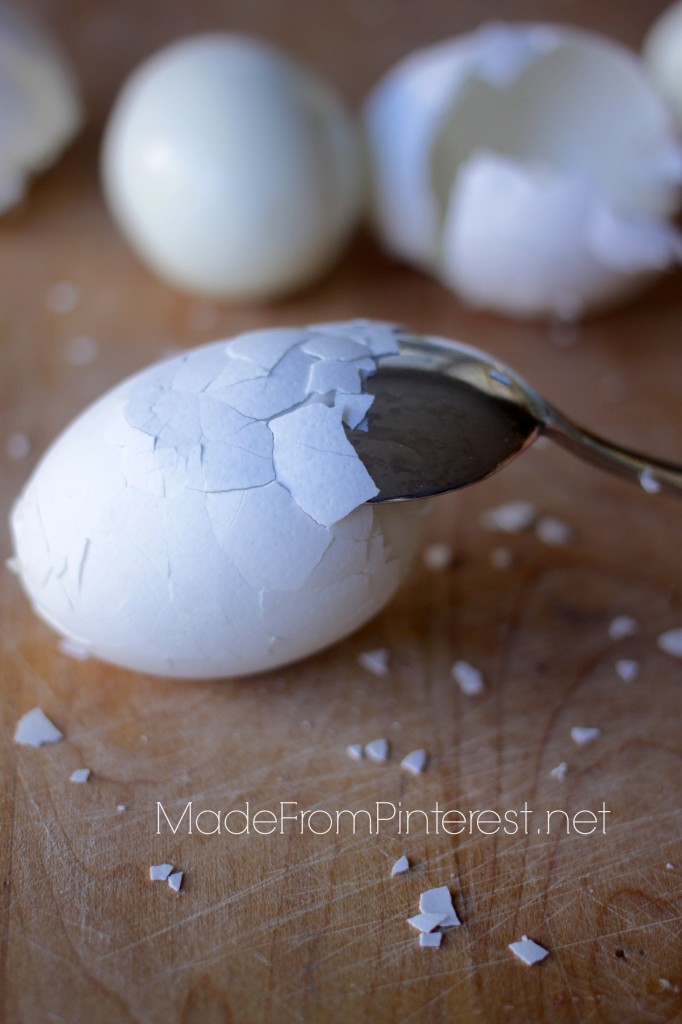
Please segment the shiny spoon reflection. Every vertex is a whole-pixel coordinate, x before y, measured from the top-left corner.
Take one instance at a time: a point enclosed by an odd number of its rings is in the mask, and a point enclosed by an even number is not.
[[[542,434],[588,461],[632,480],[649,493],[666,492],[682,495],[682,466],[657,459],[609,442],[578,426],[558,411],[516,373],[486,353],[458,342],[406,333],[400,337],[400,355],[383,357],[376,372],[367,378],[365,390],[375,397],[362,427],[347,431],[349,438],[379,489],[373,503],[421,498],[464,487],[487,478],[530,446]]]

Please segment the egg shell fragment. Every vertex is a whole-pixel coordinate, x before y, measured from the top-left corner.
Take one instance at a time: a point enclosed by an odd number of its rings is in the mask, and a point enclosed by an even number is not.
[[[682,628],[677,627],[666,631],[659,636],[657,640],[657,644],[660,649],[666,653],[675,657],[682,658]]]
[[[542,946],[530,939],[524,934],[520,940],[510,943],[508,947],[514,955],[526,965],[530,966],[542,961],[549,955],[549,951]]]
[[[579,746],[583,746],[594,741],[601,736],[601,729],[597,727],[587,727],[577,726],[570,729],[571,739]]]
[[[614,640],[620,640],[635,635],[639,627],[636,619],[628,615],[620,615],[612,619],[608,629],[609,637]]]
[[[377,763],[385,763],[388,759],[390,751],[390,746],[388,742],[385,738],[378,738],[367,744],[364,749],[365,756],[370,760]]]
[[[440,279],[470,304],[521,317],[554,316],[575,319],[590,311],[613,304],[644,285],[656,273],[682,257],[682,237],[667,220],[679,207],[682,178],[682,149],[675,135],[671,116],[634,56],[616,43],[592,33],[562,26],[518,23],[485,25],[477,31],[410,54],[388,73],[370,94],[364,109],[365,132],[373,171],[373,216],[379,236],[391,253]]]
[[[457,915],[449,889],[445,885],[425,891],[420,894],[419,907],[421,913],[429,915],[442,915],[439,927],[459,927],[461,923]]]
[[[444,924],[447,915],[440,913],[422,913],[407,919],[407,923],[421,933],[430,933],[438,926]]]
[[[81,105],[74,79],[66,62],[51,39],[35,24],[19,12],[16,4],[11,9],[3,5],[0,9],[0,108],[2,112],[2,145],[0,153],[0,214],[24,198],[30,175],[45,169],[54,163],[80,127],[82,116]]]
[[[381,677],[389,674],[390,658],[390,652],[388,648],[380,648],[360,653],[358,658],[358,662],[365,671],[375,676]]]
[[[51,721],[40,708],[36,707],[22,716],[15,727],[14,742],[20,745],[36,747],[57,742],[63,738],[63,734]]]
[[[467,662],[462,660],[458,660],[453,665],[451,671],[452,677],[459,687],[462,693],[467,696],[477,696],[483,693],[485,689],[485,683],[483,675],[479,669]]]
[[[421,749],[417,749],[407,754],[401,761],[401,767],[412,774],[416,775],[421,774],[426,766],[428,756],[425,750]]]
[[[179,893],[182,886],[184,876],[184,872],[180,871],[177,871],[170,874],[167,879],[167,882],[169,886],[174,892]]]
[[[305,68],[264,43],[238,35],[212,33],[179,40],[146,60],[132,75],[120,93],[107,127],[102,154],[103,185],[111,212],[135,250],[149,266],[170,283],[197,294],[232,299],[270,299],[309,284],[328,270],[352,233],[364,202],[364,179],[355,125],[329,86]]]
[[[361,321],[340,326],[260,331],[206,345],[141,371],[105,395],[72,423],[44,456],[14,507],[11,523],[20,578],[38,614],[66,638],[98,658],[142,672],[198,678],[249,674],[300,659],[358,628],[390,599],[417,552],[425,523],[419,501],[380,506],[365,503],[377,490],[344,433],[345,390],[315,391],[310,369],[325,358],[336,365],[371,361],[397,350],[398,328]],[[321,356],[305,350],[324,334]],[[364,370],[354,384],[361,393]],[[348,348],[349,336],[361,351]],[[316,428],[308,433],[308,415]]]
[[[149,866],[149,876],[151,881],[166,881],[170,876],[173,871],[173,865],[168,863],[164,863],[162,864]]]
[[[391,869],[391,875],[392,877],[406,872],[410,870],[410,864],[408,858],[403,854],[393,865]]]
[[[631,659],[618,659],[615,663],[615,670],[622,681],[627,683],[632,682],[637,679],[640,671],[640,665],[638,661]]]

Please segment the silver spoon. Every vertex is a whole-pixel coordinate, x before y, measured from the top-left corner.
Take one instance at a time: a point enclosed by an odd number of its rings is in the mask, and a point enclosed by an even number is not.
[[[543,434],[588,461],[638,483],[645,491],[682,494],[682,466],[650,457],[609,442],[581,428],[559,412],[516,373],[486,353],[464,344],[433,336],[419,336],[406,333],[399,336],[400,355],[383,357],[376,372],[367,378],[365,389],[375,396],[363,429],[348,430],[348,437],[380,490],[373,503],[421,498],[457,489],[485,479],[525,450]]]

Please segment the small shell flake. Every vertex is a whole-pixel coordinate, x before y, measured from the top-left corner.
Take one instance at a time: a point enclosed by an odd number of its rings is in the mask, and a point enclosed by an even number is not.
[[[675,657],[682,658],[682,628],[674,628],[663,633],[659,636],[657,642],[659,649],[668,654]]]
[[[451,673],[453,678],[458,685],[462,693],[467,696],[476,696],[482,694],[485,688],[484,679],[481,671],[465,661],[455,661]]]
[[[578,746],[582,746],[592,742],[601,736],[601,729],[594,727],[583,727],[577,726],[572,728],[570,732],[571,738]]]
[[[488,509],[481,514],[480,521],[481,526],[488,531],[515,534],[524,532],[534,524],[538,515],[535,505],[527,501],[520,500],[505,503]]]
[[[406,920],[408,924],[420,932],[425,933],[431,932],[437,927],[443,924],[446,918],[446,914],[438,913],[423,912],[413,917]]]
[[[371,674],[379,677],[388,675],[389,669],[389,650],[386,648],[380,648],[361,653],[358,657],[358,661],[362,668]]]
[[[422,749],[418,749],[411,752],[402,759],[401,763],[401,767],[406,770],[415,775],[422,773],[426,765],[427,759],[427,752]]]
[[[389,745],[387,740],[383,738],[379,738],[368,743],[364,749],[365,756],[370,760],[379,763],[383,763],[388,759],[389,753]]]
[[[173,871],[173,864],[164,863],[162,864],[149,866],[149,876],[151,881],[166,881]]]
[[[35,708],[23,715],[17,724],[14,735],[14,742],[20,745],[36,747],[57,742],[63,738],[63,733],[54,725],[40,708]]]
[[[615,662],[615,668],[616,672],[623,682],[629,683],[634,681],[639,674],[640,668],[639,662],[631,659],[620,659]]]
[[[406,872],[410,870],[410,864],[408,859],[404,854],[392,865],[391,874],[392,877]]]
[[[540,518],[536,525],[535,531],[538,538],[541,542],[550,547],[563,547],[568,545],[574,539],[574,530],[568,523],[556,517],[547,515]]]
[[[660,492],[662,488],[660,481],[655,476],[652,470],[648,468],[643,470],[639,476],[640,487],[648,494],[656,494]]]
[[[426,568],[433,572],[442,572],[449,568],[453,560],[453,550],[450,544],[444,543],[435,543],[425,548],[423,555],[423,561]]]
[[[620,615],[612,619],[609,625],[609,637],[614,640],[620,640],[633,635],[637,632],[638,628],[637,622],[632,616],[626,615]]]
[[[436,915],[443,915],[438,925],[442,928],[460,926],[460,921],[455,910],[451,894],[447,886],[441,886],[420,893],[419,907],[421,914]]]
[[[549,955],[549,951],[523,934],[522,940],[510,943],[508,948],[513,952],[515,956],[525,964],[529,966],[542,961]]]
[[[184,874],[181,870],[170,874],[167,878],[167,882],[170,888],[178,894],[182,886]]]

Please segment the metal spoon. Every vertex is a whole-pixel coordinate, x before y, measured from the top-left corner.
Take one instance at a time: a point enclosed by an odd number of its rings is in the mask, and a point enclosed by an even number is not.
[[[650,457],[609,442],[581,428],[559,412],[516,373],[486,353],[459,342],[405,333],[399,337],[400,354],[382,358],[376,372],[366,379],[366,391],[375,396],[363,427],[348,431],[348,437],[380,490],[373,503],[421,498],[464,487],[488,477],[526,449],[543,434],[588,461],[638,483],[645,491],[682,494],[682,466]]]

